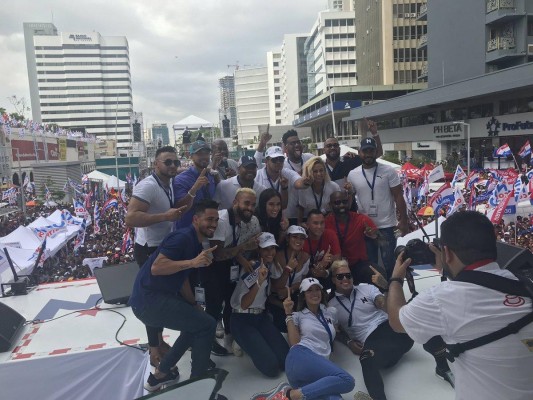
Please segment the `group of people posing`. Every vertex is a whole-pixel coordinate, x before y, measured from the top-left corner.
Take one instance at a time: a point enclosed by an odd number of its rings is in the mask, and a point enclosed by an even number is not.
[[[393,331],[389,322],[388,291],[405,278],[397,273],[409,263],[394,257],[397,236],[408,233],[407,212],[398,175],[395,170],[376,161],[382,150],[374,122],[367,121],[371,137],[363,139],[359,153],[341,156],[338,140],[330,137],[324,144],[326,160],[304,152],[296,131],[291,130],[283,135],[283,148],[276,146],[266,147],[270,137],[264,134],[254,157],[243,156],[236,162],[228,158],[226,142],[219,140],[210,145],[198,140],[190,146],[191,167],[180,172],[175,148],[162,146],[156,153],[153,173],[134,187],[126,218],[126,225],[136,228],[134,254],[140,270],[129,301],[133,312],[146,326],[153,371],[144,387],[152,392],[180,378],[176,363],[191,348],[191,377],[199,377],[215,366],[209,355],[247,354],[259,372],[271,378],[285,371],[289,383],[256,398],[317,399],[337,399],[354,389],[354,377],[329,360],[335,342],[340,342],[359,357],[369,397],[359,398],[387,399],[380,370],[394,365],[414,344],[399,322]],[[454,385],[454,377],[447,363],[445,342],[439,334],[424,337],[424,348],[435,358],[436,375]],[[181,331],[173,346],[163,341],[163,328]],[[217,341],[217,322],[223,329],[223,345]]]

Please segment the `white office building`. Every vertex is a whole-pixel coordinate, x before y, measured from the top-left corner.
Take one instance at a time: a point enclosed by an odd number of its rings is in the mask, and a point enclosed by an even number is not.
[[[281,53],[278,51],[267,52],[267,67],[269,95],[269,103],[270,125],[282,125],[282,110],[281,89],[282,91],[281,74],[282,70],[281,65]]]
[[[48,124],[56,124],[63,128],[82,130],[103,139],[113,139],[117,136],[119,148],[132,148],[133,138],[130,117],[133,111],[128,40],[123,36],[103,36],[96,32],[58,32],[56,27],[50,23],[23,23],[33,120]]]

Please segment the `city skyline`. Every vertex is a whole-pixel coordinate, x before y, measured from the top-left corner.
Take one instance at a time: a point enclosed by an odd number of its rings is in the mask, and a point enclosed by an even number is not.
[[[241,67],[266,65],[266,52],[280,47],[285,33],[308,32],[318,12],[327,8],[327,0],[297,0],[290,2],[275,0],[269,3],[232,0],[221,3],[211,0],[201,2],[171,1],[158,0],[149,4],[137,1],[130,2],[120,1],[114,2],[92,1],[82,7],[67,7],[71,4],[63,0],[52,1],[45,4],[23,1],[9,1],[4,8],[4,23],[0,28],[0,50],[3,55],[3,62],[0,66],[0,106],[11,112],[15,111],[8,100],[10,96],[24,97],[30,103],[29,87],[24,48],[23,22],[53,22],[60,32],[89,32],[96,31],[107,36],[126,36],[129,42],[133,93],[133,109],[144,114],[145,128],[157,122],[171,124],[193,114],[218,124],[219,91],[218,79],[233,72],[236,64]],[[272,20],[278,28],[272,29]],[[261,19],[255,19],[255,15],[261,15]],[[25,114],[31,119],[31,111]]]

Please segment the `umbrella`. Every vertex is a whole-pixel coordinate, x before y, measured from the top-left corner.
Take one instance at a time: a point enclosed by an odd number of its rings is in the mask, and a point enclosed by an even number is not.
[[[417,213],[418,216],[432,216],[434,215],[434,211],[432,207],[430,206],[424,206],[426,207],[422,207]]]

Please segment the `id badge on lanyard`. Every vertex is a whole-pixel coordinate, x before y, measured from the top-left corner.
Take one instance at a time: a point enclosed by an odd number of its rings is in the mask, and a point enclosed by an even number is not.
[[[230,270],[230,281],[232,282],[236,282],[239,280],[240,274],[239,275],[240,269],[240,265],[231,265]]]
[[[205,289],[199,285],[194,288],[195,296],[196,305],[197,304],[203,306],[205,306],[206,302],[205,297]]]
[[[377,204],[373,203],[369,204],[368,217],[377,217],[378,215],[378,213]]]

